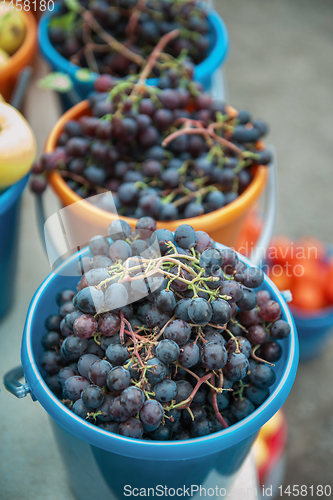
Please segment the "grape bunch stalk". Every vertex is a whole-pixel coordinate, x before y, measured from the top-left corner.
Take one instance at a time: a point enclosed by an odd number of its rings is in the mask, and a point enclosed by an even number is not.
[[[263,283],[263,272],[257,268],[246,266],[230,248],[215,248],[215,242],[204,231],[196,231],[187,224],[180,225],[174,234],[165,229],[156,229],[156,222],[147,216],[138,220],[135,231],[123,220],[112,221],[109,228],[109,237],[97,236],[89,241],[91,257],[81,256],[78,265],[79,278],[76,290],[60,290],[55,298],[60,312],[45,319],[46,332],[42,339],[44,351],[40,362],[48,385],[67,407],[80,417],[104,430],[133,438],[163,441],[197,438],[223,429],[247,417],[268,398],[276,379],[274,365],[282,355],[280,340],[290,335],[290,326],[281,317],[280,306],[266,290],[254,290]]]

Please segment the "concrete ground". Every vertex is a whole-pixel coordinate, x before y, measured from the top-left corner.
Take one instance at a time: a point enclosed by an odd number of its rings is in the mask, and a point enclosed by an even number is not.
[[[215,0],[216,8],[225,20],[229,31],[231,48],[226,68],[230,104],[249,109],[255,117],[266,118],[272,130],[268,141],[276,146],[278,154],[279,195],[279,213],[277,230],[293,237],[309,233],[333,244],[332,218],[333,204],[332,190],[333,186],[332,152],[333,117],[333,33],[332,29],[333,5],[330,0],[282,0],[271,2],[260,0]],[[14,398],[1,385],[0,402],[0,500],[69,500],[73,499],[66,482],[65,471],[51,434],[46,413],[38,403],[33,403],[29,397],[21,401]],[[294,387],[285,406],[289,428],[285,485],[333,485],[332,471],[333,461],[333,418],[332,413],[333,343],[324,346],[324,353],[320,358],[300,366]],[[23,197],[22,219],[16,301],[12,309],[0,324],[0,375],[20,363],[21,336],[28,306],[32,295],[50,270],[38,236],[33,199],[28,190]],[[39,152],[57,115],[54,98],[32,86],[27,99],[27,112],[37,136]],[[52,213],[57,205],[48,193],[48,214]],[[45,69],[39,65],[39,77]]]

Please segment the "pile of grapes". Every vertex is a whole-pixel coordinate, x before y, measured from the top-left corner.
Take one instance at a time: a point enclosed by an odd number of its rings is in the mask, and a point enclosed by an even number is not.
[[[91,116],[84,116],[77,121],[67,121],[54,152],[43,155],[33,168],[34,177],[31,186],[34,192],[41,193],[46,187],[45,173],[56,170],[62,175],[70,187],[83,199],[103,193],[98,202],[99,207],[112,212],[117,211],[120,215],[137,218],[148,216],[161,221],[166,221],[196,217],[219,209],[232,202],[248,187],[253,178],[254,167],[267,164],[272,160],[269,150],[258,150],[258,142],[267,132],[267,125],[261,120],[252,120],[248,111],[238,111],[219,100],[215,100],[192,80],[192,69],[184,65],[169,68],[166,72],[167,88],[149,87],[142,78],[119,81],[108,75],[101,76],[95,83],[96,91],[90,96]],[[149,73],[149,63],[142,72]]]
[[[155,220],[145,217],[138,220],[134,234],[126,222],[118,220],[111,223],[109,230],[112,239],[97,236],[90,240],[89,246],[92,257],[81,257],[77,267],[81,275],[76,290],[60,290],[56,297],[59,308],[58,315],[49,316],[45,322],[47,331],[42,338],[44,352],[40,360],[47,384],[63,403],[77,415],[102,429],[128,437],[158,440],[181,440],[200,437],[219,431],[245,418],[266,400],[276,379],[274,364],[283,355],[279,341],[290,334],[289,324],[280,318],[281,312],[279,304],[271,299],[269,291],[253,289],[263,284],[262,270],[246,266],[230,248],[216,249],[214,241],[203,231],[195,231],[190,225],[180,225],[174,234],[165,229],[157,229]]]
[[[200,63],[206,56],[210,43],[208,35],[209,28],[206,11],[198,7],[194,0],[80,0],[72,2],[64,2],[61,8],[49,23],[49,37],[56,50],[64,57],[76,65],[103,74],[110,74],[117,77],[125,77],[132,74],[136,74],[155,46],[164,35],[176,29],[179,30],[179,36],[168,43],[165,49],[167,54],[177,58],[182,54],[186,54],[188,60],[196,64]],[[158,66],[152,69],[152,76],[158,76],[160,72]]]

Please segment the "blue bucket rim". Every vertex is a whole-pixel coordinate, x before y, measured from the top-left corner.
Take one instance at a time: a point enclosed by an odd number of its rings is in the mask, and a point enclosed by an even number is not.
[[[195,66],[194,80],[199,80],[205,77],[211,77],[212,73],[220,66],[227,56],[229,47],[229,38],[227,28],[224,22],[217,12],[209,7],[205,6],[208,12],[208,18],[211,28],[214,32],[216,39],[213,47],[206,58],[200,64]],[[59,54],[52,44],[48,35],[48,25],[51,18],[61,7],[55,4],[53,11],[45,11],[41,17],[38,29],[38,34],[39,46],[43,55],[50,63],[54,62],[57,67],[63,72],[69,74],[72,79],[76,80],[75,74],[79,67],[75,65]],[[147,80],[150,85],[156,85],[159,79],[156,78]],[[87,82],[79,82],[83,84],[91,83],[96,79],[97,74],[93,72],[93,78]]]
[[[269,289],[273,299],[277,300],[281,306],[282,312],[291,327],[291,333],[289,337],[289,350],[284,373],[280,381],[268,399],[247,418],[233,425],[228,428],[205,437],[188,440],[166,442],[138,440],[122,436],[105,431],[85,421],[63,405],[46,384],[37,366],[32,349],[32,334],[31,327],[35,310],[39,299],[44,291],[63,268],[77,260],[79,255],[87,254],[90,248],[85,248],[72,256],[65,261],[45,279],[33,297],[28,312],[22,340],[21,356],[24,373],[33,394],[43,407],[56,422],[76,436],[92,445],[117,454],[134,458],[160,460],[158,461],[181,460],[210,455],[233,446],[254,434],[280,409],[290,393],[297,371],[299,356],[298,338],[294,321],[286,303],[274,283],[265,275],[264,282]],[[249,260],[238,253],[239,258],[248,265],[252,265]],[[164,448],[161,455],[161,444]],[[224,245],[217,243],[217,247]]]
[[[0,196],[0,217],[18,200],[27,184],[30,174],[28,174],[16,183],[5,190]]]

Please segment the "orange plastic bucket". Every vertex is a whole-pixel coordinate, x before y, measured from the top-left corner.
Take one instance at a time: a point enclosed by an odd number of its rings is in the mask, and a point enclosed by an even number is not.
[[[158,228],[166,228],[173,232],[180,225],[184,223],[190,224],[196,230],[206,231],[214,240],[231,247],[235,247],[241,234],[246,217],[257,202],[266,185],[268,175],[267,166],[258,166],[255,170],[253,180],[249,186],[236,200],[224,207],[213,212],[192,218],[172,221],[162,221],[157,223]],[[81,201],[78,217],[86,224],[94,225],[95,234],[106,234],[106,230],[111,221],[118,217],[113,214],[103,210],[84,200],[72,190],[58,172],[51,172],[48,179],[50,184],[64,206]],[[58,139],[64,128],[65,123],[69,120],[78,119],[83,116],[89,114],[89,102],[85,100],[76,105],[66,112],[57,122],[50,133],[45,146],[45,152],[50,153],[55,149]],[[138,219],[120,216],[134,228]]]
[[[26,26],[26,35],[22,45],[9,59],[0,69],[0,94],[2,94],[6,101],[9,101],[13,89],[19,72],[26,66],[30,64],[34,57],[36,52],[37,42],[37,24],[34,15],[29,11],[21,11],[24,15]]]

